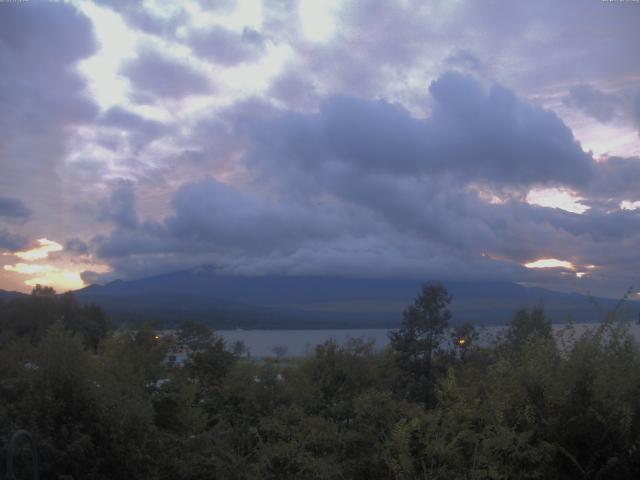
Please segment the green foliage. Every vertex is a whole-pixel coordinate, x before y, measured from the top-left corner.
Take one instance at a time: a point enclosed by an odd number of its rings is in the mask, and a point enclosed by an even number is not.
[[[551,322],[545,317],[544,312],[541,306],[535,306],[530,311],[526,308],[520,308],[516,313],[505,333],[505,346],[512,350],[519,350],[533,336],[545,338],[551,338],[552,334]]]
[[[467,322],[456,326],[452,328],[450,334],[451,344],[454,351],[462,360],[468,353],[474,349],[479,338],[479,334],[474,325]]]
[[[149,324],[135,331],[123,329],[103,335],[104,324],[95,312],[90,323],[75,299],[40,288],[25,302],[0,304],[3,341],[0,350],[0,435],[4,438],[19,427],[33,431],[42,457],[41,478],[103,480],[115,478],[148,479],[363,479],[611,479],[634,478],[640,474],[640,351],[626,324],[610,313],[598,328],[587,330],[571,325],[555,336],[541,308],[518,311],[503,335],[490,345],[480,345],[474,327],[463,324],[447,331],[449,296],[442,286],[427,286],[406,313],[403,328],[395,335],[390,349],[376,353],[372,343],[357,338],[344,345],[329,340],[303,359],[249,361],[229,351],[221,339],[202,326],[185,324],[176,339],[162,338]],[[192,357],[183,368],[171,367],[163,361],[176,344],[188,347]],[[452,339],[454,351],[442,350],[440,341]],[[429,396],[424,395],[422,380],[429,383]],[[37,312],[35,321],[25,316]]]
[[[107,335],[109,328],[109,321],[100,308],[94,305],[79,305],[71,291],[59,296],[51,287],[36,285],[29,297],[22,299],[14,299],[7,303],[0,303],[0,346],[5,345],[17,338],[27,338],[34,345],[40,342],[48,328],[52,326],[56,321],[61,321],[65,328],[73,333],[78,333],[87,347],[96,350],[101,342]]]
[[[410,397],[419,400],[429,402],[434,380],[432,373],[432,359],[434,353],[440,346],[452,315],[449,308],[452,298],[444,286],[439,283],[430,283],[423,286],[420,294],[413,303],[404,311],[402,325],[399,330],[391,332],[390,336],[391,346],[395,354],[397,363],[407,376]]]
[[[197,350],[205,347],[209,345],[213,338],[213,333],[210,328],[202,324],[191,321],[185,321],[180,326],[178,333],[177,340],[180,344],[184,345],[193,350]]]

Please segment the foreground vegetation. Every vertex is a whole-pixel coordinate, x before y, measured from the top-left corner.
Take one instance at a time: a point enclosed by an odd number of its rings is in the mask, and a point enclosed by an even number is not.
[[[314,354],[291,362],[250,362],[227,350],[222,340],[196,324],[183,325],[178,340],[196,351],[185,368],[169,368],[163,361],[172,340],[158,339],[152,327],[111,332],[99,308],[79,306],[71,295],[57,296],[49,289],[37,288],[28,299],[0,304],[0,437],[6,439],[12,431],[23,427],[34,433],[41,454],[41,479],[423,479],[620,479],[640,475],[640,350],[614,312],[604,318],[600,328],[579,336],[569,327],[557,342],[540,308],[518,311],[505,334],[487,346],[477,346],[477,335],[470,325],[449,328],[451,299],[442,285],[426,285],[414,304],[406,309],[402,327],[392,335],[389,349],[376,353],[370,343],[357,339],[342,347],[331,341],[317,347]],[[441,350],[443,339],[450,336],[454,347]]]

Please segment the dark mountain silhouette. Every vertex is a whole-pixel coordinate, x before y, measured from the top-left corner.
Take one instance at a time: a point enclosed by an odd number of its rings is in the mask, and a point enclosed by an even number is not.
[[[5,301],[9,301],[13,299],[17,299],[25,296],[26,294],[20,292],[0,290],[0,299],[4,300]]]
[[[222,275],[209,266],[129,281],[118,280],[103,286],[95,285],[76,291],[79,300],[98,304],[117,322],[137,323],[150,320],[173,326],[187,319],[205,322],[216,328],[323,328],[393,327],[399,324],[403,309],[414,300],[423,281],[403,279],[375,279],[321,276],[263,276],[255,277]],[[444,283],[453,295],[454,323],[468,321],[483,325],[494,325],[507,323],[518,308],[542,304],[549,317],[555,322],[561,322],[571,318],[578,322],[591,322],[601,320],[602,314],[585,295],[524,287],[515,283],[489,281],[483,282],[448,281]],[[640,309],[638,302],[627,302],[624,312],[630,317],[636,318]],[[597,298],[597,302],[603,311],[613,308],[618,300]]]

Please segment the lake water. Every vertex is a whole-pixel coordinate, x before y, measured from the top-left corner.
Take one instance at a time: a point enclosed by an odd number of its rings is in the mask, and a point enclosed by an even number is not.
[[[286,351],[285,356],[302,356],[313,352],[316,345],[321,344],[330,339],[334,339],[339,344],[344,344],[351,338],[375,339],[375,349],[380,350],[386,347],[389,342],[389,329],[360,329],[331,330],[220,330],[216,332],[224,338],[229,345],[238,340],[243,341],[253,357],[275,357],[273,349],[277,347],[283,347]],[[490,326],[479,328],[480,336],[480,343],[487,343],[504,329],[504,326]],[[598,324],[577,324],[573,326],[577,334],[597,327]],[[634,324],[629,324],[630,331],[638,342],[640,342],[640,325]],[[568,326],[564,324],[554,324],[553,328],[557,335]]]

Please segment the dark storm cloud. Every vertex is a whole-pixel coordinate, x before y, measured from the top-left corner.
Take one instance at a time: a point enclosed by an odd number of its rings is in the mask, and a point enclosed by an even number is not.
[[[286,208],[281,205],[276,207],[260,199],[226,186],[214,180],[209,180],[187,185],[177,192],[172,201],[174,213],[167,221],[167,227],[172,236],[200,241],[210,242],[223,248],[256,250],[277,248],[294,239],[313,232],[306,232],[311,226],[307,220],[304,209]],[[322,225],[317,225],[314,229],[316,235],[322,235]]]
[[[454,68],[458,68],[464,71],[467,71],[475,73],[479,73],[484,70],[484,66],[478,57],[469,51],[465,50],[458,50],[444,60],[446,64]]]
[[[559,81],[568,84],[588,83],[623,79],[640,68],[640,58],[633,53],[636,39],[635,25],[640,21],[640,9],[631,2],[584,2],[580,0],[571,0],[559,3],[552,0],[543,0],[536,2],[506,2],[494,0],[486,2],[471,2],[459,4],[453,8],[451,17],[444,21],[449,33],[445,38],[450,42],[452,30],[460,34],[462,40],[455,42],[475,50],[483,57],[510,63],[501,67],[512,85],[515,81],[520,88],[528,89],[541,83],[552,86]]]
[[[89,247],[86,242],[78,238],[73,238],[66,241],[65,244],[64,249],[67,251],[82,255],[89,252]]]
[[[132,60],[123,67],[123,72],[129,79],[137,90],[142,94],[147,93],[160,97],[166,97],[180,99],[190,95],[211,93],[212,87],[206,75],[196,70],[186,62],[165,56],[158,52],[151,50],[146,50],[136,59]]]
[[[134,192],[130,183],[119,186],[113,192],[106,208],[117,227],[109,238],[99,237],[93,241],[99,246],[98,251],[104,257],[126,255],[133,253],[210,252],[250,252],[254,255],[276,251],[290,252],[309,239],[320,240],[333,238],[336,231],[344,231],[357,225],[358,221],[347,222],[345,215],[337,215],[335,211],[319,212],[311,218],[307,206],[285,204],[281,202],[267,200],[225,185],[212,179],[184,185],[172,198],[173,213],[162,223],[146,222],[138,224],[135,209]]]
[[[14,234],[5,229],[0,229],[0,250],[16,251],[28,245],[28,239],[20,235]]]
[[[138,219],[136,211],[136,200],[133,183],[125,180],[120,180],[111,193],[110,197],[105,203],[99,214],[99,219],[105,221],[111,221],[117,228],[128,229],[134,229],[138,224]]]
[[[638,92],[635,97],[634,101],[633,102],[633,116],[635,123],[635,125],[638,130],[640,136],[640,92]]]
[[[574,138],[572,132],[554,113],[540,109],[518,99],[514,93],[498,85],[493,86],[488,93],[484,92],[478,83],[467,77],[456,74],[446,74],[431,85],[430,92],[434,100],[433,112],[429,122],[433,145],[430,153],[446,170],[452,164],[459,168],[463,176],[482,179],[487,183],[519,185],[530,185],[540,183],[560,183],[570,185],[586,184],[593,174],[591,158],[584,153]]]
[[[611,125],[640,125],[639,60],[636,50],[640,9],[631,2],[426,2],[411,0],[394,4],[375,1],[343,2],[333,20],[334,33],[318,42],[306,38],[294,0],[264,3],[260,30],[230,31],[223,26],[194,29],[193,10],[177,3],[151,9],[141,0],[98,1],[119,14],[146,45],[171,45],[166,51],[138,48],[121,70],[133,86],[128,105],[113,106],[100,113],[86,94],[88,89],[76,66],[96,50],[91,23],[69,3],[32,1],[0,4],[0,184],[3,197],[28,199],[31,216],[11,202],[4,208],[25,230],[38,223],[49,232],[65,227],[66,250],[80,255],[94,253],[114,269],[107,278],[85,271],[85,280],[142,275],[210,263],[236,273],[307,273],[494,278],[536,281],[554,279],[555,273],[526,270],[519,263],[542,257],[556,257],[599,267],[580,281],[591,286],[627,283],[640,268],[639,211],[619,211],[620,200],[639,200],[640,159],[613,157],[598,163],[580,147],[569,128],[545,104],[583,120],[586,115]],[[187,96],[216,94],[214,81],[195,67],[206,62],[217,71],[260,59],[270,48],[286,47],[286,64],[259,97],[228,104],[227,98],[211,96],[212,113],[185,108]],[[583,215],[526,204],[527,192],[536,187],[565,187],[575,191],[591,209]],[[135,103],[160,105],[172,118],[161,124],[133,112],[150,112]],[[199,1],[200,8],[225,14],[236,11],[234,1]],[[17,249],[25,238],[0,228],[0,246]],[[198,59],[178,59],[171,53],[189,47]],[[223,91],[235,99],[244,94],[225,84]],[[443,68],[474,74],[478,79],[455,73],[440,75]],[[110,184],[115,176],[131,179]]]
[[[269,90],[269,95],[273,98],[277,99],[294,109],[308,109],[314,106],[318,103],[320,97],[316,87],[308,75],[293,68],[283,72],[273,81]]]
[[[324,92],[370,98],[382,96],[402,101],[406,106],[413,106],[418,99],[414,81],[417,76],[429,81],[445,66],[482,75],[488,80],[498,80],[523,93],[540,92],[541,86],[553,95],[567,84],[592,83],[596,85],[603,81],[626,82],[635,77],[640,69],[640,57],[636,53],[637,36],[635,32],[640,21],[640,9],[632,2],[612,2],[569,0],[561,3],[551,0],[512,2],[497,1],[427,2],[416,0],[385,2],[364,0],[356,2],[345,2],[336,13],[334,33],[326,42],[316,43],[306,40],[298,25],[295,4],[284,2],[272,3],[265,10],[265,35],[277,42],[287,42],[298,54],[296,69],[308,76],[310,85],[321,84]]]
[[[64,174],[60,176],[63,157],[67,151],[69,137],[74,127],[87,124],[95,118],[97,108],[86,95],[85,84],[75,67],[78,61],[92,54],[96,47],[91,22],[71,5],[59,2],[31,1],[0,3],[0,101],[0,172],[0,189],[4,195],[18,197],[28,192],[30,205],[34,210],[34,217],[39,215],[46,219],[62,208]]]
[[[173,15],[166,17],[161,17],[153,14],[144,8],[144,0],[96,0],[96,3],[115,11],[122,17],[129,26],[143,31],[147,33],[164,37],[174,37],[176,30],[187,18],[186,10],[180,8],[175,10]]]
[[[628,125],[637,130],[640,137],[640,86],[633,88],[621,89],[613,93],[604,92],[590,85],[578,85],[570,88],[568,95],[563,98],[563,103],[567,106],[581,111],[604,124],[621,125]]]
[[[107,110],[98,118],[97,125],[111,128],[117,130],[117,134],[111,135],[107,132],[103,132],[98,141],[106,148],[116,151],[122,148],[124,141],[131,147],[134,152],[138,152],[150,142],[163,135],[171,133],[169,127],[160,122],[144,118],[119,106],[114,106]],[[119,134],[123,132],[126,133],[126,139]]]
[[[610,199],[615,202],[619,202],[622,200],[629,200],[634,201],[640,199],[640,158],[634,157],[629,158],[615,157],[610,157],[605,161],[599,162],[597,170],[598,174],[587,191],[594,200],[606,199]]]
[[[263,36],[258,32],[246,26],[240,34],[222,27],[217,27],[206,30],[201,30],[193,31],[188,38],[188,42],[197,55],[211,60],[223,66],[232,66],[244,62],[255,60],[261,56],[265,51],[266,42]]]
[[[375,172],[393,175],[422,175],[447,174],[462,178],[464,182],[481,181],[499,188],[551,184],[584,185],[593,177],[594,163],[590,156],[583,152],[570,130],[554,113],[535,107],[520,100],[510,91],[496,84],[488,92],[472,78],[449,72],[432,83],[429,90],[433,98],[432,116],[427,121],[416,119],[400,106],[382,101],[374,102],[348,97],[335,97],[323,103],[318,115],[303,115],[292,113],[277,114],[263,123],[253,109],[242,117],[242,123],[256,149],[256,164],[263,162],[265,156],[278,163],[280,169],[286,161],[307,168],[328,169],[339,163],[350,165],[364,172]]]
[[[32,213],[25,203],[20,200],[15,198],[7,197],[0,196],[0,218],[11,218],[24,219],[30,217]]]
[[[258,101],[235,106],[224,116],[249,147],[243,161],[256,176],[244,190],[212,180],[186,184],[172,197],[172,213],[162,222],[116,221],[117,227],[110,236],[95,237],[93,247],[99,255],[133,275],[137,267],[145,271],[162,256],[172,262],[177,257],[195,263],[204,259],[250,273],[280,268],[289,271],[324,272],[340,265],[352,272],[380,273],[385,269],[414,274],[427,267],[443,273],[463,260],[481,268],[483,275],[495,275],[505,269],[503,262],[478,261],[485,250],[520,261],[559,249],[572,256],[579,244],[552,210],[526,205],[517,197],[503,205],[493,205],[480,200],[472,187],[480,185],[525,191],[533,184],[587,184],[593,175],[594,161],[580,150],[567,127],[553,114],[527,104],[498,85],[487,91],[471,78],[448,73],[432,84],[430,91],[435,98],[433,114],[427,121],[415,119],[398,105],[339,96],[325,103],[319,113],[306,115],[278,110]],[[130,184],[115,190],[110,202],[113,218],[137,219],[134,211],[112,207],[135,205]],[[469,276],[474,268],[460,268]]]
[[[109,235],[94,237],[91,248],[117,271],[129,277],[181,266],[213,263],[226,271],[245,273],[332,273],[370,275],[423,275],[523,279],[543,281],[553,274],[525,269],[517,264],[548,256],[570,260],[580,267],[592,263],[620,272],[620,285],[631,280],[639,259],[629,253],[640,247],[640,216],[635,212],[610,212],[595,206],[583,215],[528,204],[523,200],[531,186],[569,186],[595,200],[609,198],[613,192],[631,194],[638,183],[638,160],[615,158],[599,164],[581,149],[564,123],[553,113],[531,105],[497,84],[488,90],[471,77],[447,73],[431,84],[432,114],[427,120],[417,119],[400,106],[381,101],[367,101],[350,97],[335,97],[323,103],[318,113],[304,114],[278,109],[258,100],[235,105],[215,121],[207,121],[195,130],[204,139],[207,131],[233,133],[246,148],[241,162],[252,174],[243,187],[225,185],[212,179],[186,184],[172,197],[171,212],[162,222],[138,221],[134,210],[114,208],[117,228]],[[111,204],[134,206],[132,184],[115,190]],[[488,203],[482,192],[501,194],[504,203]],[[580,285],[604,286],[604,278],[594,275]],[[121,204],[113,198],[126,198]]]
[[[50,68],[57,70],[60,64],[70,63],[80,58],[86,57],[95,50],[91,24],[88,19],[74,8],[68,5],[41,0],[16,5],[14,1],[2,6],[2,14],[0,18],[0,40],[5,54],[20,54],[23,59],[23,68]]]
[[[603,123],[611,122],[617,116],[622,105],[622,100],[616,95],[610,94],[600,91],[589,85],[578,85],[570,88],[569,93],[562,101],[567,105],[582,110],[590,116]]]
[[[121,107],[115,106],[106,111],[99,119],[103,125],[117,127],[126,130],[132,130],[141,131],[151,136],[159,134],[166,130],[162,123],[144,118]]]

